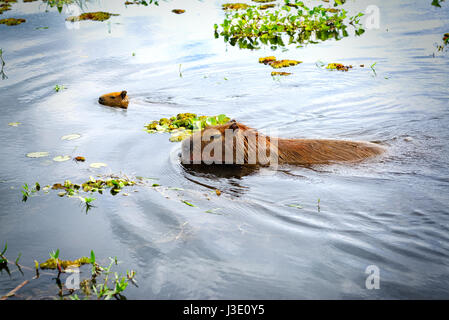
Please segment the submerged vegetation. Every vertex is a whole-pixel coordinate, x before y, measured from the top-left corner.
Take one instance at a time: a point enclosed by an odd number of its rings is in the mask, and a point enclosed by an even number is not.
[[[275,8],[260,8],[253,6],[234,4],[227,4],[222,7],[227,10],[223,23],[219,26],[215,23],[215,38],[222,36],[224,40],[233,46],[237,44],[240,48],[253,49],[259,49],[263,45],[270,46],[272,50],[292,44],[300,45],[331,39],[339,40],[348,35],[347,26],[352,25],[355,29],[355,34],[360,35],[365,32],[360,23],[363,12],[348,18],[348,13],[345,9],[325,8],[321,5],[311,8],[307,7],[302,1],[292,2],[285,0],[285,5],[279,5]],[[342,5],[342,1],[336,1],[334,5]],[[228,11],[229,9],[240,10],[237,12]]]
[[[166,132],[173,133],[169,140],[173,142],[178,142],[183,140],[189,136],[195,131],[200,130],[208,126],[213,126],[229,122],[230,118],[223,114],[216,116],[198,116],[192,113],[182,113],[170,118],[162,118],[158,121],[154,121],[145,126],[147,133]]]

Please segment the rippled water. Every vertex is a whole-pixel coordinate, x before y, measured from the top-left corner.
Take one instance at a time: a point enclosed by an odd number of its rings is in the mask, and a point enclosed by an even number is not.
[[[449,232],[449,141],[449,100],[448,53],[437,52],[435,45],[449,29],[447,3],[436,9],[429,1],[354,1],[346,5],[353,13],[373,4],[380,8],[380,29],[367,31],[364,35],[285,51],[245,51],[225,44],[222,39],[213,39],[213,25],[224,19],[220,1],[163,1],[156,7],[123,6],[123,1],[90,1],[82,8],[87,11],[102,10],[121,14],[105,22],[81,22],[79,30],[67,28],[64,19],[74,12],[58,11],[41,2],[19,3],[1,17],[25,18],[28,22],[14,27],[0,26],[0,41],[8,79],[0,82],[0,139],[1,157],[0,178],[0,246],[8,242],[7,256],[14,260],[20,251],[23,266],[48,259],[48,252],[59,247],[63,259],[88,255],[92,248],[100,260],[115,255],[122,261],[121,270],[136,269],[139,288],[129,287],[125,295],[131,299],[242,298],[256,299],[341,298],[448,298]],[[276,129],[281,137],[342,139],[375,141],[389,147],[384,158],[355,165],[337,165],[312,168],[284,167],[277,172],[258,171],[245,175],[206,174],[185,169],[169,158],[178,151],[180,145],[169,142],[167,134],[150,135],[142,130],[149,121],[183,112],[211,115],[223,113],[259,130]],[[70,179],[79,183],[100,172],[157,178],[161,188],[133,187],[127,196],[96,195],[95,207],[86,215],[78,200],[58,197],[54,191],[21,202],[20,186],[38,181],[42,186]],[[294,75],[277,80],[270,77],[271,68],[258,63],[258,57],[274,54],[278,57],[305,61],[291,69]],[[57,295],[57,285],[46,275],[24,287],[17,298],[44,298]],[[130,97],[129,110],[117,110],[97,104],[99,94],[126,89]],[[13,267],[11,276],[0,274],[0,294],[4,294],[32,275],[31,270],[22,275]],[[365,289],[365,268],[375,264],[380,270],[380,290]],[[347,72],[330,72],[315,65],[317,61],[364,65]],[[54,155],[86,156],[87,163],[52,162]],[[37,151],[50,151],[50,158],[30,159],[24,155]],[[61,135],[80,133],[81,139],[62,142]],[[108,166],[102,169],[88,168],[91,162],[105,162]],[[180,16],[170,12],[175,7],[188,10]],[[66,89],[56,93],[53,88],[63,84]],[[18,127],[7,126],[11,122],[22,122]],[[368,67],[374,63],[377,75]],[[219,198],[213,190],[223,190]],[[303,208],[288,207],[297,203]],[[212,214],[204,211],[219,208]],[[196,206],[187,206],[182,199]]]

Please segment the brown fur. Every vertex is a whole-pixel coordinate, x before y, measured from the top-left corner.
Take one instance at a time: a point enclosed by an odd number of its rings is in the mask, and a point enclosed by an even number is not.
[[[194,134],[190,138],[183,141],[183,155],[188,153],[190,161],[194,161],[191,151],[199,151],[197,147],[201,144],[201,155],[203,151],[213,140],[216,144],[221,144],[222,155],[217,155],[216,159],[224,161],[226,148],[232,148],[232,163],[236,165],[236,157],[238,152],[242,152],[244,156],[244,164],[253,163],[255,161],[249,161],[249,151],[258,151],[252,154],[257,154],[257,160],[255,164],[260,165],[270,165],[270,157],[276,157],[279,164],[307,165],[327,164],[341,162],[358,162],[368,158],[380,155],[384,152],[384,148],[378,145],[367,142],[358,142],[339,140],[295,139],[284,139],[265,136],[253,129],[233,120],[226,124],[207,128]],[[224,138],[226,129],[232,130],[234,137],[232,141],[232,145]],[[210,151],[211,156],[216,157],[211,144],[206,151]],[[192,143],[196,139],[206,139],[200,143]],[[242,143],[236,143],[237,139],[243,139]],[[261,145],[256,143],[256,141],[262,141]],[[209,138],[212,134],[213,139]],[[260,145],[256,149],[256,145]]]
[[[127,109],[128,107],[129,99],[128,101],[127,91],[122,91],[120,92],[114,92],[102,95],[99,99],[98,101],[99,103],[107,106],[116,107]]]

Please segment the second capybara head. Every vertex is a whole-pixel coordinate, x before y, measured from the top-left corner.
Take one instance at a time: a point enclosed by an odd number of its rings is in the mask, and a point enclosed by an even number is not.
[[[106,94],[100,96],[98,102],[103,105],[114,107],[118,107],[126,109],[128,108],[129,101],[128,98],[127,91],[124,90],[120,92],[114,92]]]

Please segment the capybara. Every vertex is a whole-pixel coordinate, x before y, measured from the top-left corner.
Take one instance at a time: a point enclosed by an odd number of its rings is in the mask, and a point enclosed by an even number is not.
[[[253,129],[235,121],[231,120],[228,124],[209,127],[197,132],[182,142],[182,164],[221,164],[256,165],[268,166],[274,164],[287,164],[307,166],[345,162],[358,162],[381,154],[386,150],[379,145],[367,142],[358,142],[339,140],[309,139],[285,139],[266,136]]]
[[[99,99],[98,102],[103,105],[122,108],[127,109],[128,107],[129,99],[128,101],[127,91],[124,90],[120,92],[114,92],[102,95]]]

